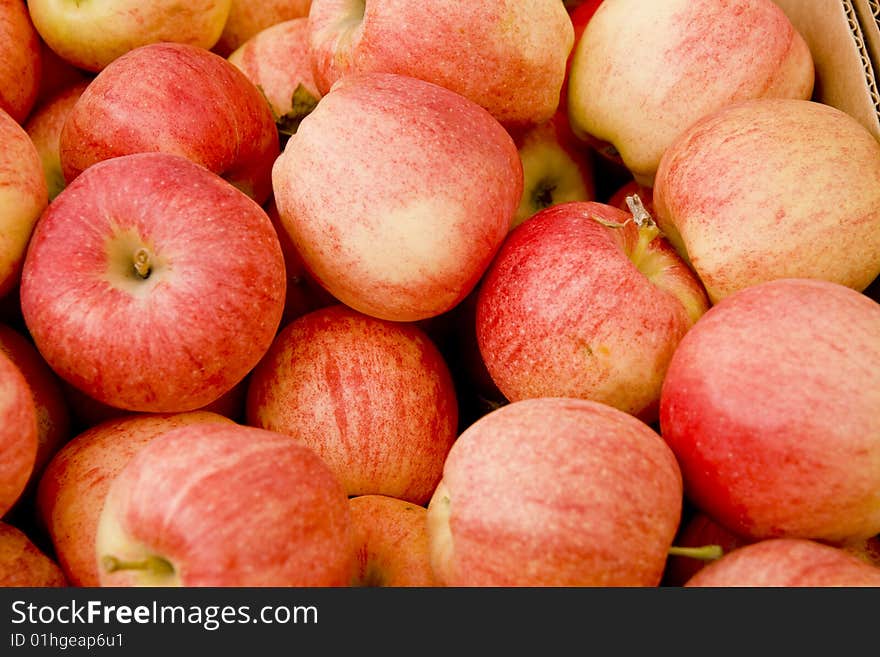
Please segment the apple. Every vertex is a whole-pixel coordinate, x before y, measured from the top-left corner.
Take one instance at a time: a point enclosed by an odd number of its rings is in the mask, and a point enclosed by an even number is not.
[[[60,135],[65,122],[74,105],[90,83],[87,79],[65,87],[36,106],[23,127],[34,144],[39,155],[47,185],[49,202],[53,200],[66,185],[60,162]]]
[[[261,204],[271,195],[271,168],[279,152],[278,135],[273,117],[264,97],[239,69],[222,57],[197,46],[172,43],[159,43],[140,47],[121,56],[101,71],[92,81],[69,113],[59,140],[60,157],[64,179],[69,183],[90,165],[109,158],[133,153],[160,151],[184,156],[220,175]]]
[[[880,304],[840,284],[810,279],[780,279],[743,288],[712,307],[686,334],[673,355],[660,393],[660,431],[678,458],[684,479],[686,496],[696,506],[733,533],[752,539],[795,537],[837,542],[866,539],[880,533],[880,330]]]
[[[0,108],[7,113],[19,124],[24,122],[36,102],[40,87],[42,75],[41,40],[29,16],[28,3],[23,0],[0,0]]]
[[[122,55],[141,46],[161,42],[183,43],[204,49],[210,48],[218,41],[230,11],[231,0],[189,0],[183,3],[176,0],[155,0],[145,3],[134,0],[123,0],[88,2],[59,2],[55,0],[28,0],[28,9],[35,28],[47,45],[63,59],[78,68],[93,72],[99,72]]]
[[[685,587],[811,587],[880,587],[880,569],[865,562],[841,549],[806,539],[790,538],[765,539],[742,547],[705,566],[684,584]]]
[[[272,343],[284,306],[285,276],[280,243],[268,215],[252,199],[209,170],[181,156],[164,153],[141,153],[113,158],[92,165],[64,189],[41,217],[28,248],[20,287],[22,312],[29,332],[45,360],[61,378],[102,403],[132,411],[177,412],[201,408],[228,392],[248,374]]]
[[[41,38],[40,41],[41,72],[39,89],[34,107],[44,104],[51,98],[63,90],[80,83],[90,81],[95,75],[76,67],[62,58],[50,48]]]
[[[38,448],[38,435],[37,414],[33,394],[25,377],[4,350],[0,350],[0,453],[3,457],[0,461],[0,518],[4,517],[20,498],[32,474]]]
[[[669,362],[680,340],[708,308],[708,301],[698,279],[658,231],[647,213],[638,218],[617,208],[594,202],[563,203],[540,211],[511,232],[481,282],[476,309],[477,343],[488,371],[501,392],[510,401],[549,396],[577,397],[601,402],[637,416],[649,423],[655,421],[662,382]]]
[[[707,288],[713,303],[744,287],[776,278],[802,277],[829,280],[862,291],[880,272],[880,233],[875,229],[880,221],[880,143],[864,126],[843,111],[815,101],[784,99],[759,99],[733,104],[698,121],[667,149],[658,169],[653,198],[658,224],[682,256],[687,258]]]
[[[37,220],[48,204],[48,191],[38,151],[22,126],[0,108],[0,298],[10,294],[19,285],[21,269],[28,243]]]
[[[95,544],[101,586],[261,587],[350,586],[355,568],[350,507],[344,489],[329,467],[314,451],[282,434],[236,424],[198,423],[164,432],[139,450],[111,483],[99,519]]]
[[[463,96],[435,84],[403,75],[367,72],[340,80],[303,121],[274,165],[272,177],[275,200],[281,221],[311,274],[338,300],[365,314],[394,321],[415,321],[441,314],[458,304],[475,286],[506,235],[522,196],[523,178],[520,156],[511,136],[488,112]]]
[[[281,134],[288,136],[294,133],[303,117],[313,110],[321,96],[314,81],[309,43],[308,18],[302,17],[275,24],[256,33],[231,53],[227,59],[243,72],[250,81],[261,90],[270,107]]]
[[[67,587],[68,583],[62,571],[55,561],[38,548],[26,533],[6,522],[0,522],[0,587]]]
[[[559,0],[531,0],[527,2],[498,2],[494,0],[435,0],[429,3],[406,0],[313,0],[309,11],[310,37],[316,82],[321,93],[326,94],[334,82],[350,73],[379,72],[407,75],[443,86],[464,96],[483,107],[508,128],[517,129],[549,120],[559,106],[559,94],[574,36],[570,17]]]
[[[256,2],[249,0],[232,0],[228,16],[218,41],[211,49],[221,56],[227,57],[259,32],[274,25],[297,18],[307,18],[312,0],[263,0]]]
[[[574,133],[612,144],[638,183],[651,187],[662,154],[675,138],[702,117],[736,101],[761,97],[810,99],[814,83],[814,64],[808,45],[780,7],[770,0],[658,0],[648,3],[638,0],[606,0],[596,9],[576,45],[570,69],[567,106]]]
[[[55,454],[40,477],[36,493],[35,508],[39,523],[51,540],[58,562],[73,586],[99,586],[98,567],[95,556],[95,539],[99,516],[110,485],[116,476],[145,445],[166,431],[190,424],[212,422],[232,422],[225,417],[205,410],[171,414],[130,414],[106,420],[78,434]]]
[[[400,499],[383,495],[359,495],[349,498],[353,527],[355,551],[358,567],[351,585],[363,587],[432,587],[437,585],[430,563],[427,523],[427,508]]]
[[[653,188],[642,185],[633,179],[629,179],[618,187],[610,196],[606,202],[609,205],[628,211],[629,207],[626,198],[633,196],[638,196],[645,210],[656,219],[656,211],[653,205]]]
[[[510,227],[515,227],[540,210],[564,202],[597,200],[593,175],[593,165],[589,153],[572,133],[565,112],[558,110],[550,120],[514,135],[515,140],[523,166],[523,195]]]
[[[251,374],[246,403],[246,424],[290,435],[319,454],[339,478],[348,495],[383,494],[418,504],[427,502],[441,476],[444,459],[457,434],[458,412],[456,393],[450,372],[441,354],[423,330],[414,325],[372,318],[340,304],[313,311],[291,322],[280,331],[269,350]]]
[[[70,414],[60,381],[45,361],[31,340],[24,334],[8,325],[0,324],[0,349],[15,365],[19,369],[32,393],[37,422],[37,450],[26,490],[35,485],[45,466],[52,457],[71,437],[71,423]]]
[[[682,501],[682,481],[675,458],[660,436],[647,425],[632,416],[607,405],[580,399],[546,397],[513,402],[487,414],[462,432],[445,461],[442,479],[428,505],[427,518],[432,570],[442,586],[659,586],[668,552],[679,523]]]

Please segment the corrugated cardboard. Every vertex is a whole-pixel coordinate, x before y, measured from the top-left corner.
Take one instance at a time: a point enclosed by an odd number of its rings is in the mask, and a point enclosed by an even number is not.
[[[812,52],[816,70],[816,82],[813,99],[843,110],[858,120],[880,140],[880,99],[876,73],[880,68],[880,32],[877,21],[880,10],[880,0],[775,0],[806,40]]]

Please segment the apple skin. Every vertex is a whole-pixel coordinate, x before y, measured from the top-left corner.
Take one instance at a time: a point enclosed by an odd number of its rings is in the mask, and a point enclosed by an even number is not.
[[[394,321],[415,321],[438,315],[454,307],[475,286],[506,235],[523,192],[523,173],[518,151],[509,133],[484,109],[448,89],[415,78],[392,74],[351,74],[339,81],[299,126],[273,167],[273,186],[276,204],[283,225],[314,278],[340,301],[365,314]]]
[[[23,126],[38,152],[47,184],[48,198],[50,202],[65,188],[66,182],[62,171],[60,157],[60,135],[65,122],[74,105],[90,83],[87,79],[65,87],[44,101],[37,104],[28,119]]]
[[[174,0],[155,0],[145,3],[134,0],[101,0],[71,3],[54,0],[29,0],[28,5],[30,16],[36,29],[47,45],[63,59],[78,68],[98,73],[119,57],[136,48],[159,42],[181,43],[204,49],[210,48],[218,41],[230,10],[231,0],[189,0],[185,3]]]
[[[128,463],[110,485],[99,520],[96,541],[101,586],[165,586],[262,587],[350,586],[355,567],[350,506],[344,489],[329,467],[314,451],[282,434],[236,424],[200,423],[167,431],[142,448]],[[170,575],[124,569],[111,572],[104,566],[107,555],[127,562],[161,556],[174,568]]]
[[[68,583],[62,571],[56,562],[39,549],[25,533],[16,527],[6,522],[0,522],[0,587],[67,587]]]
[[[19,285],[21,269],[29,241],[38,218],[48,204],[48,190],[38,151],[23,127],[0,108],[0,298],[8,295]]]
[[[159,43],[140,47],[121,56],[94,78],[68,115],[59,140],[60,159],[64,177],[68,184],[90,165],[109,158],[141,152],[164,152],[184,156],[220,175],[261,204],[271,195],[271,168],[279,152],[278,133],[270,110],[262,94],[240,70],[224,58],[202,48],[178,43]]]
[[[657,586],[681,516],[682,480],[674,456],[657,433],[634,417],[603,404],[579,399],[545,397],[510,403],[480,418],[461,434],[446,458],[442,479],[430,501],[427,517],[432,569],[442,586]]]
[[[796,537],[838,542],[866,539],[880,533],[880,347],[880,304],[840,284],[808,279],[781,279],[747,287],[713,306],[682,339],[670,363],[660,395],[660,426],[662,435],[678,457],[685,483],[685,494],[695,505],[733,533],[752,539]]]
[[[0,0],[0,108],[6,112],[19,124],[24,123],[35,103],[39,92],[42,75],[41,40],[30,18],[28,4],[22,0]]]
[[[660,234],[652,238],[637,227],[630,214],[599,202],[562,203],[539,212],[511,232],[480,284],[476,310],[477,341],[487,369],[503,395],[510,401],[547,396],[579,397],[605,403],[650,422],[655,421],[661,386],[668,362],[682,337],[709,306],[698,279]],[[651,240],[646,246],[639,233]]]
[[[183,157],[164,153],[145,153],[117,157],[93,165],[64,189],[42,216],[30,242],[20,286],[22,312],[30,334],[45,360],[61,378],[99,401],[123,409],[147,412],[176,412],[198,409],[216,400],[242,380],[268,349],[279,325],[284,304],[285,282],[283,259],[277,235],[265,211],[249,197],[203,167]],[[138,253],[148,259],[144,277],[137,272]]]
[[[266,355],[251,374],[246,403],[246,424],[286,434],[316,451],[325,460],[343,484],[348,495],[385,494],[417,504],[427,503],[442,473],[443,461],[458,432],[458,407],[453,380],[442,355],[423,330],[414,325],[380,320],[360,313],[339,303],[304,315],[282,328]]]
[[[232,0],[229,14],[217,43],[212,47],[213,51],[222,56],[227,57],[259,32],[272,26],[290,20],[308,17],[311,0],[263,0],[256,2],[249,0]]]
[[[862,291],[880,272],[880,235],[876,229],[880,218],[880,143],[863,125],[840,110],[814,101],[786,99],[758,99],[734,104],[699,120],[667,149],[658,169],[653,198],[658,224],[682,256],[687,258],[704,283],[714,303],[742,287],[776,278],[803,277],[825,279]]]
[[[358,568],[353,580],[353,586],[368,587],[432,587],[437,585],[430,562],[426,508],[394,497],[382,495],[360,495],[349,498],[353,524]]]
[[[32,474],[38,448],[38,433],[37,414],[33,394],[27,381],[21,371],[4,351],[0,349],[0,453],[3,457],[0,461],[0,518],[4,517],[20,498]]]
[[[548,120],[557,109],[567,60],[574,38],[571,19],[559,0],[532,0],[528,2],[487,0],[434,0],[430,3],[405,0],[375,0],[367,3],[348,0],[312,0],[309,16],[314,72],[319,91],[326,94],[334,82],[350,73],[383,72],[411,76],[451,89],[485,108],[508,129],[519,129]]]
[[[687,587],[880,587],[880,569],[865,562],[841,549],[806,539],[790,538],[765,539],[741,547],[702,568],[683,585]]]
[[[760,97],[810,99],[813,90],[814,68],[809,47],[782,10],[772,0],[659,0],[649,3],[638,0],[606,0],[596,9],[576,45],[570,71],[567,106],[574,133],[611,143],[639,183],[651,187],[661,156],[672,141],[698,119],[733,102]]]
[[[56,453],[40,477],[35,500],[38,521],[50,538],[60,566],[73,586],[99,586],[98,568],[95,558],[95,539],[99,516],[110,485],[116,476],[145,445],[164,432],[191,424],[210,422],[232,422],[225,417],[205,410],[184,413],[164,414],[127,415],[107,420],[78,434]]]

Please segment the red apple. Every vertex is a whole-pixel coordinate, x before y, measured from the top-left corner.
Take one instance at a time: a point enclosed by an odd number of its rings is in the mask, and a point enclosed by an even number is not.
[[[431,587],[437,585],[431,568],[425,508],[397,498],[381,495],[360,495],[349,498],[351,511],[358,568],[353,581],[353,586],[370,587]]]
[[[232,422],[225,417],[205,411],[194,411],[189,413],[129,415],[107,420],[77,435],[57,452],[43,472],[37,489],[36,506],[39,521],[51,540],[59,563],[73,586],[99,586],[98,567],[95,557],[95,538],[99,516],[110,485],[116,476],[145,445],[166,431],[190,424],[212,422]]]
[[[337,299],[363,313],[388,320],[415,321],[443,313],[458,304],[476,284],[507,233],[522,194],[522,165],[513,139],[491,115],[471,101],[443,87],[411,77],[378,73],[345,76],[302,122],[273,167],[274,196],[282,223],[312,275]]]
[[[565,74],[566,61],[573,44],[573,30],[570,18],[560,0],[531,0],[527,2],[498,2],[494,0],[434,0],[430,3],[405,0],[372,0],[368,2],[345,0],[312,0],[309,17],[315,77],[319,91],[326,94],[334,82],[350,73],[379,72],[407,75],[443,86],[464,96],[483,107],[508,128],[519,128],[547,121],[558,108],[560,90]]]
[[[41,38],[40,43],[41,67],[40,86],[35,105],[43,104],[58,93],[67,88],[92,79],[92,74],[76,67],[56,54]]]
[[[661,392],[660,421],[661,433],[678,458],[685,482],[685,495],[699,508],[730,531],[751,539],[798,537],[837,542],[865,539],[880,533],[880,336],[880,303],[836,283],[804,279],[781,279],[744,288],[712,307],[683,338],[671,360]]]
[[[37,220],[48,203],[48,191],[38,151],[23,127],[0,108],[0,298],[8,295],[19,286],[21,269],[28,243]]]
[[[511,401],[534,397],[557,396],[577,397],[605,403],[651,422],[655,420],[662,382],[668,363],[681,339],[709,305],[698,279],[656,229],[649,216],[640,228],[632,215],[603,203],[565,203],[543,210],[512,231],[481,282],[476,310],[477,341],[488,371],[502,393]]]
[[[880,587],[880,568],[875,567],[840,549],[806,539],[788,538],[764,540],[741,547],[704,567],[685,583],[685,587],[811,587]]]
[[[383,494],[419,504],[427,502],[441,476],[444,459],[457,434],[457,398],[449,370],[438,348],[418,326],[379,320],[339,304],[305,314],[284,327],[251,375],[247,401],[247,424],[287,434],[316,451],[325,460],[343,484],[348,495]]]
[[[172,412],[198,409],[214,401],[242,380],[267,350],[280,323],[285,291],[283,258],[276,232],[262,207],[220,177],[184,157],[163,153],[145,153],[112,158],[89,167],[54,200],[39,222],[28,249],[21,285],[21,307],[28,329],[45,360],[63,379],[104,404],[135,411]]]
[[[22,372],[7,355],[5,351],[0,350],[0,455],[0,518],[4,517],[19,499],[32,474],[38,447],[38,434],[37,415],[33,394]]]
[[[261,0],[257,2],[250,0],[232,0],[229,14],[220,37],[212,50],[222,56],[227,57],[259,32],[272,26],[289,20],[308,17],[311,0]]]
[[[462,433],[447,456],[442,479],[430,501],[427,516],[432,568],[440,584],[447,586],[658,586],[680,518],[683,484],[674,456],[657,433],[634,417],[604,404],[578,399],[546,397],[513,402],[480,418]]]
[[[722,556],[741,546],[754,542],[753,540],[737,535],[716,522],[710,516],[697,509],[680,528],[675,540],[675,548],[693,549],[708,545],[719,546]],[[663,577],[663,586],[683,586],[690,578],[711,561],[689,555],[675,554],[669,555]]]
[[[71,110],[60,137],[60,159],[65,180],[69,183],[85,169],[96,162],[121,155],[158,151],[184,156],[220,175],[262,204],[271,195],[271,168],[279,152],[277,128],[265,98],[243,73],[226,59],[199,47],[173,43],[159,43],[136,48],[115,60],[97,75]]]
[[[681,254],[691,262],[714,303],[745,286],[778,278],[820,278],[863,290],[880,272],[880,170],[880,143],[869,130],[843,111],[819,102],[787,99],[760,99],[734,104],[703,118],[680,136],[666,151],[658,168],[653,198],[658,224]]]
[[[100,517],[96,541],[101,586],[138,586],[159,585],[231,587],[350,586],[354,571],[351,514],[345,490],[328,466],[314,451],[281,434],[236,424],[200,423],[168,431],[141,448],[111,483]]]
[[[24,123],[35,103],[39,92],[42,74],[41,40],[30,18],[27,1],[21,0],[0,0],[0,108],[9,114],[19,124]]]
[[[0,522],[0,587],[66,587],[68,583],[62,571],[54,560],[48,556],[33,543],[29,536],[16,527],[5,522]]]

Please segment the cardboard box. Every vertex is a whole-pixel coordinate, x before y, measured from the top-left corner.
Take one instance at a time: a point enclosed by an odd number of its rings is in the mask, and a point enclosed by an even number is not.
[[[880,30],[877,25],[880,14],[880,0],[775,0],[806,40],[811,50],[816,68],[815,100],[837,107],[855,117],[880,140],[880,96],[878,92],[877,73],[880,69]]]

